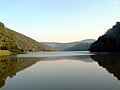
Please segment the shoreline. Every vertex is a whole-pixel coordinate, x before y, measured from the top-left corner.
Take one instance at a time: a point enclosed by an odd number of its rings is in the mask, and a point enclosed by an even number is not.
[[[14,53],[7,50],[0,50],[0,56],[7,55],[13,55]]]

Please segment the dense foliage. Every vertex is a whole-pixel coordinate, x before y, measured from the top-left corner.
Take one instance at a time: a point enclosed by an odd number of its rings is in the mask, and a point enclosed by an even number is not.
[[[16,38],[18,45],[18,49],[24,51],[53,51],[54,49],[41,43],[34,40],[26,36],[19,33],[16,33],[17,38]]]
[[[0,22],[0,49],[3,50],[7,50],[15,52],[18,51],[16,52],[22,51],[20,52],[35,51],[52,51],[55,50],[50,47],[36,41],[26,36],[14,31],[10,29],[6,28],[4,24]]]
[[[94,52],[120,52],[120,22],[117,22],[115,26],[112,27],[114,28],[109,29],[105,34],[99,37],[97,41],[93,43],[89,49],[89,51]]]
[[[10,50],[11,51],[17,49],[16,35],[15,35],[14,31],[11,31],[7,30],[7,29],[4,24],[0,22],[0,49],[3,50]]]

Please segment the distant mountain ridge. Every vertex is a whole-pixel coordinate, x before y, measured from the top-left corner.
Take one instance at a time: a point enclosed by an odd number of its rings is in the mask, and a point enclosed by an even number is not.
[[[87,51],[91,44],[91,43],[95,42],[95,39],[85,39],[85,40],[73,42],[65,43],[51,42],[41,42],[49,46],[58,50],[69,51],[78,51],[82,50],[83,52],[83,50],[86,51]]]

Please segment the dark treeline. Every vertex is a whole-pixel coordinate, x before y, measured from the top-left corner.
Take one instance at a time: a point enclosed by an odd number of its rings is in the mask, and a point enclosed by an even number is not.
[[[103,35],[99,37],[97,41],[93,43],[89,49],[89,51],[94,52],[120,52],[120,22],[117,22],[116,25],[115,25],[110,29]]]
[[[50,47],[36,41],[26,36],[12,30],[8,28],[6,28],[4,24],[0,22],[0,49],[3,50],[8,50],[13,52],[18,51],[19,53],[19,51],[23,52],[32,51],[52,51],[55,50]]]

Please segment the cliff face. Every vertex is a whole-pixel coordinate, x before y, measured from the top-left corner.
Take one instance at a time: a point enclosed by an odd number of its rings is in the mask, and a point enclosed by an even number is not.
[[[98,38],[98,40],[93,43],[92,44],[89,49],[89,51],[94,52],[120,52],[120,22],[117,22],[116,25],[115,25],[110,29],[103,35]]]

